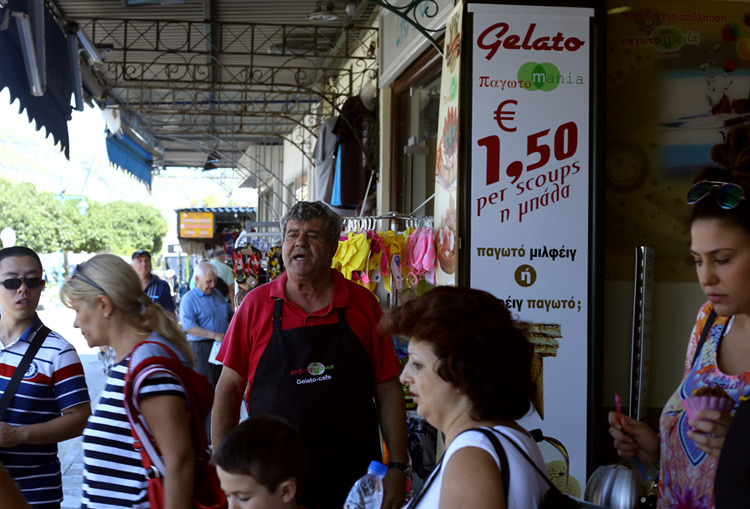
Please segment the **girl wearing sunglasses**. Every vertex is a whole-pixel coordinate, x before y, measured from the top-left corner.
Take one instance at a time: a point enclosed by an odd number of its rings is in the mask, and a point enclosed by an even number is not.
[[[636,456],[643,462],[660,462],[657,507],[725,508],[714,498],[717,467],[734,412],[741,400],[750,397],[750,264],[750,206],[746,198],[750,185],[750,158],[747,154],[748,130],[742,126],[731,133],[726,143],[712,147],[712,159],[723,167],[706,167],[699,172],[687,196],[691,240],[690,252],[695,263],[698,281],[708,300],[701,307],[688,345],[683,379],[663,410],[658,434],[647,425],[625,416],[620,421],[614,411],[608,415],[610,431],[619,455],[624,458]],[[689,418],[682,403],[699,391],[719,392],[719,387],[732,401],[722,408],[717,397],[712,405],[699,410]]]
[[[135,448],[124,406],[124,382],[131,356],[137,361],[144,357],[169,355],[160,345],[149,344],[139,345],[143,340],[156,341],[179,356],[186,367],[192,365],[192,356],[185,337],[177,323],[143,293],[139,278],[131,266],[116,255],[100,254],[75,268],[62,287],[60,295],[64,304],[76,311],[74,326],[80,329],[89,346],[110,346],[116,351],[116,363],[110,371],[102,396],[84,431],[84,467],[83,508],[121,507],[125,508],[148,507],[146,470],[141,463],[141,454]],[[163,457],[166,469],[164,475],[164,507],[192,507],[193,493],[188,487],[193,486],[195,456],[191,439],[190,423],[187,413],[185,391],[178,378],[163,372],[150,376],[141,384],[136,397],[141,411]]]

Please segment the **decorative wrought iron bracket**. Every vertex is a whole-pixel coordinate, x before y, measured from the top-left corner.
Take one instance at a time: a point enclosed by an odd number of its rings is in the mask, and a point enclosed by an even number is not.
[[[421,14],[426,18],[434,18],[438,14],[440,7],[436,0],[412,0],[403,6],[394,5],[385,0],[369,0],[367,1],[379,6],[393,13],[412,25],[416,30],[426,38],[438,52],[442,57],[443,53],[443,48],[432,35],[442,31],[442,29],[430,29],[423,26],[418,20],[415,14],[418,8],[422,9]]]

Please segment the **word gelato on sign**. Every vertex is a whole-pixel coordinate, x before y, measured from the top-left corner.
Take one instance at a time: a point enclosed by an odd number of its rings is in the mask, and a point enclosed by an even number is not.
[[[480,34],[477,44],[479,48],[489,50],[485,58],[489,61],[501,47],[510,50],[514,50],[561,51],[565,50],[575,52],[586,43],[576,37],[566,37],[561,31],[553,36],[542,36],[532,40],[533,34],[537,23],[530,24],[522,41],[520,35],[511,34],[504,38],[510,27],[508,23],[502,22],[491,26]],[[492,35],[496,38],[493,42]]]

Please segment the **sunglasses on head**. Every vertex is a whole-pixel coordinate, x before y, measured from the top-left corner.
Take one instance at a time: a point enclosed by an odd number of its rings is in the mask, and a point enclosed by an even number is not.
[[[10,278],[0,282],[6,289],[13,290],[19,289],[24,282],[29,289],[36,289],[42,287],[46,281],[42,278],[38,277],[25,278],[27,277],[22,277],[20,278]]]
[[[716,190],[716,199],[717,203],[722,209],[729,210],[738,206],[741,201],[745,199],[745,192],[743,187],[736,184],[717,181],[704,181],[694,184],[690,189],[687,196],[687,203],[690,205],[694,204],[715,190]]]
[[[77,278],[92,286],[106,295],[106,291],[99,285],[86,275],[82,273],[82,264],[77,264],[79,265],[75,265],[71,271],[70,280]]]

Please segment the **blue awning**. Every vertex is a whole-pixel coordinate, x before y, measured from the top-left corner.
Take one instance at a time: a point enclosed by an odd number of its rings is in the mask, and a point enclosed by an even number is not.
[[[0,25],[5,25],[4,21],[8,19],[6,28],[0,31],[0,90],[8,87],[12,101],[19,100],[21,111],[25,110],[29,122],[34,122],[37,130],[45,128],[48,136],[52,134],[55,144],[59,143],[64,154],[69,160],[69,140],[67,122],[71,118],[72,108],[70,103],[73,90],[72,70],[65,36],[49,11],[45,7],[45,34],[47,89],[43,96],[31,95],[16,24],[10,21],[10,11],[29,13],[29,8],[27,0],[10,0],[5,7],[0,8]]]
[[[151,189],[152,165],[152,156],[127,135],[123,135],[121,139],[116,136],[108,136],[106,140],[106,146],[110,162],[124,171],[130,173],[139,180],[145,183],[148,188]]]

